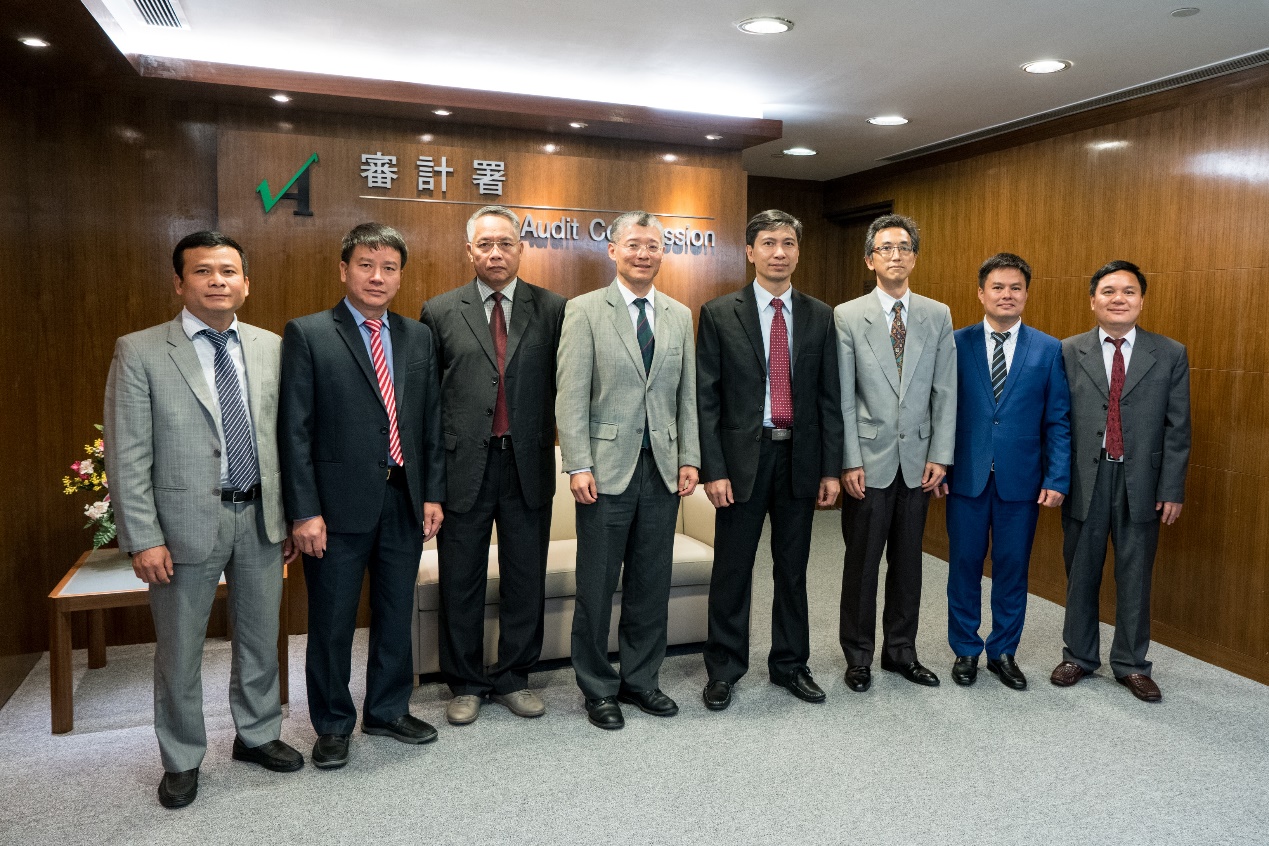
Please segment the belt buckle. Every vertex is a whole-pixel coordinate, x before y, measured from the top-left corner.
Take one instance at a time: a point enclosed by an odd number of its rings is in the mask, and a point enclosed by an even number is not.
[[[770,439],[773,441],[783,441],[790,440],[792,436],[792,428],[772,428],[770,431]]]

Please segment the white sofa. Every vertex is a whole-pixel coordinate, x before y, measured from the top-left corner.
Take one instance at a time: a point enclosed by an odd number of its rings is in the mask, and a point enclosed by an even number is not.
[[[707,630],[707,599],[713,559],[714,510],[700,487],[681,503],[674,545],[674,559],[668,616],[668,644],[703,643]],[[563,658],[571,655],[571,629],[575,598],[575,571],[576,549],[575,506],[566,474],[560,472],[554,499],[545,589],[545,615],[542,660]],[[416,675],[439,672],[438,612],[440,599],[435,541],[430,541],[423,551],[416,588],[416,615],[414,629],[414,670]],[[499,583],[496,531],[490,548],[485,606],[485,663],[495,664],[499,630],[498,615]],[[616,652],[621,597],[619,584],[614,600],[608,649]],[[556,447],[556,463],[559,467],[559,451]]]

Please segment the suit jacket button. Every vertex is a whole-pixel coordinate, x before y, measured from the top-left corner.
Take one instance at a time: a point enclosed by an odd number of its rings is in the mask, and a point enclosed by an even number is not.
[[[641,434],[643,433],[643,429],[641,428],[637,428],[636,430],[636,434]]]
[[[489,439],[487,438],[482,440],[482,446],[486,446],[486,448],[489,444]]]
[[[899,436],[900,439],[904,439],[905,435],[901,433]]]
[[[382,427],[381,430],[381,434],[388,434],[389,432],[389,428],[387,427]]]
[[[491,416],[493,412],[493,410],[494,409],[490,408],[486,410],[486,414],[487,416]]]
[[[386,459],[381,459],[379,462],[379,466],[382,468],[386,468],[387,464]]]
[[[221,451],[218,449],[214,450],[213,451],[213,456],[218,458],[221,457]]]

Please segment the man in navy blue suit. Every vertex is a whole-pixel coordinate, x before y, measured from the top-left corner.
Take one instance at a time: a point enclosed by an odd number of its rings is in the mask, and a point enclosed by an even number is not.
[[[1015,254],[999,252],[980,266],[978,295],[985,312],[984,321],[956,331],[958,389],[955,458],[950,476],[946,517],[950,548],[948,591],[948,638],[956,657],[951,673],[955,682],[966,687],[976,680],[979,655],[986,648],[988,669],[1012,690],[1026,689],[1026,679],[1014,659],[1024,623],[1029,560],[1040,506],[1060,506],[1070,485],[1070,397],[1059,340],[1021,323],[1032,273],[1028,263]],[[992,630],[985,643],[979,633],[981,613],[981,578],[990,542],[992,566]]]

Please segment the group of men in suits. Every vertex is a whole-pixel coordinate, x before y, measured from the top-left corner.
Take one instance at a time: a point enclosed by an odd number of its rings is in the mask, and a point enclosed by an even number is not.
[[[422,544],[437,536],[441,597],[440,664],[452,692],[446,720],[471,724],[487,698],[528,719],[546,711],[527,679],[540,654],[557,438],[576,509],[578,539],[571,657],[589,721],[601,729],[623,728],[622,703],[663,718],[679,710],[660,687],[678,503],[701,483],[716,511],[715,556],[708,608],[706,708],[725,710],[748,666],[752,573],[764,520],[770,516],[774,587],[769,679],[806,702],[826,699],[811,673],[806,576],[814,511],[842,499],[844,559],[839,632],[850,690],[870,688],[881,557],[887,557],[880,666],[922,686],[940,682],[916,657],[923,533],[930,496],[948,496],[950,642],[956,683],[974,684],[979,656],[1009,688],[1026,688],[1016,654],[1025,615],[1027,570],[1039,506],[1062,506],[1068,591],[1064,657],[1050,681],[1068,687],[1099,668],[1098,593],[1108,537],[1115,549],[1118,610],[1111,664],[1117,679],[1145,701],[1161,698],[1147,662],[1150,574],[1160,527],[1180,514],[1189,449],[1188,363],[1183,345],[1137,327],[1147,280],[1131,262],[1112,262],[1093,275],[1089,300],[1099,328],[1060,342],[1020,322],[1032,273],[1024,259],[1004,252],[985,261],[977,279],[985,320],[953,333],[949,308],[909,290],[921,238],[913,221],[884,215],[867,230],[864,259],[877,287],[835,309],[793,288],[803,224],[783,211],[762,211],[745,228],[754,282],[703,305],[695,340],[690,311],[654,286],[665,253],[663,225],[646,211],[621,214],[607,230],[614,281],[572,301],[520,279],[520,220],[505,206],[486,206],[466,223],[473,280],[426,303],[419,322],[390,312],[409,251],[399,232],[378,222],[358,225],[343,239],[339,269],[345,295],[333,309],[290,321],[282,338],[236,320],[249,291],[245,253],[232,238],[204,230],[181,239],[173,253],[174,286],[185,307],[172,322],[119,338],[105,393],[107,461],[121,544],[149,589],[156,629],[155,722],[164,769],[158,799],[171,809],[193,802],[206,745],[200,669],[203,636],[221,572],[228,582],[234,634],[230,699],[236,730],[232,757],[283,772],[301,769],[304,756],[282,741],[276,645],[283,565],[303,554],[309,618],[306,678],[317,768],[343,767],[358,714],[350,693],[351,648],[362,582],[368,572],[371,624],[362,730],[414,745],[433,741],[437,730],[409,713],[414,586]],[[496,662],[484,665],[485,595],[495,523],[500,598]],[[981,577],[990,548],[992,632],[980,638]],[[613,598],[621,582],[618,667],[607,652]]]

